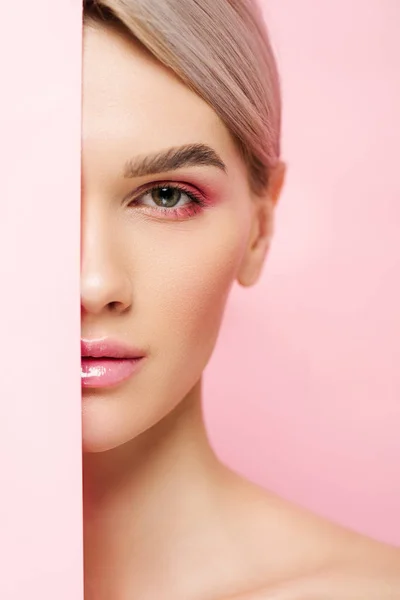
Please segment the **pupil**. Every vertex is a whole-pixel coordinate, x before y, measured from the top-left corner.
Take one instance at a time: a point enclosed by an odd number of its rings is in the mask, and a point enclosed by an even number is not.
[[[175,189],[170,187],[164,187],[159,189],[154,190],[153,194],[153,198],[157,204],[160,204],[165,207],[171,207],[178,203],[181,193],[179,189]]]

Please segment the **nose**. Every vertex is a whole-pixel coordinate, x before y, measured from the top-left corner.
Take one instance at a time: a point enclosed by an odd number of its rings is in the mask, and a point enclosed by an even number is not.
[[[92,222],[90,229],[82,227],[81,250],[81,312],[87,315],[99,315],[106,311],[116,313],[125,312],[132,305],[132,285],[123,260],[118,248],[118,236],[116,231],[98,223],[96,227]]]

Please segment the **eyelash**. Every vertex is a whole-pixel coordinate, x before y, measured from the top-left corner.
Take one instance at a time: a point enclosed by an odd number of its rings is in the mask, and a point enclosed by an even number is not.
[[[172,190],[177,190],[187,195],[190,200],[186,205],[175,208],[159,207],[152,207],[145,205],[141,205],[147,210],[154,214],[161,214],[170,219],[180,219],[189,218],[201,213],[206,208],[209,206],[209,202],[201,192],[197,192],[189,188],[182,184],[173,184],[161,182],[146,189],[136,198],[131,201],[131,204],[138,205],[138,200],[144,196],[157,190],[165,189]]]

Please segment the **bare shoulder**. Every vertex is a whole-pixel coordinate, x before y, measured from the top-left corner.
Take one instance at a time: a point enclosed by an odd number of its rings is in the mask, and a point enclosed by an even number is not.
[[[225,600],[400,600],[400,549],[394,548],[366,540],[364,549],[358,544],[361,553],[351,561],[342,560],[338,557],[336,561],[302,575],[278,582],[272,585],[262,586],[249,592]]]
[[[323,561],[315,561],[315,568],[291,579],[265,589],[258,589],[257,594],[242,600],[400,600],[400,549],[377,541],[329,522],[325,522],[316,517],[316,525],[320,532],[315,539],[316,546],[325,557]]]
[[[383,574],[335,572],[332,571],[313,575],[284,583],[279,585],[260,589],[228,600],[400,600],[400,579],[398,574]]]
[[[254,573],[254,586],[236,595],[228,596],[219,600],[400,600],[400,549],[377,541],[341,526],[274,495],[269,495],[264,501],[264,493],[253,488],[252,511],[246,510],[244,518],[237,520],[243,523],[240,536],[245,552],[243,556],[247,572]],[[257,571],[252,570],[252,564],[257,564]],[[246,535],[250,529],[251,536]],[[247,499],[245,505],[249,506]]]
[[[251,591],[224,599],[225,600],[400,600],[400,551],[394,548],[390,549],[384,548],[383,552],[376,552],[375,559],[371,553],[365,565],[360,560],[350,565],[340,561],[309,573],[270,585],[259,587]]]

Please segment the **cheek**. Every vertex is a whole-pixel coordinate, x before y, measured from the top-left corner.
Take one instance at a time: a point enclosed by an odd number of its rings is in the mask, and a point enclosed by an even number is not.
[[[163,246],[169,251],[153,261],[157,266],[154,272],[153,289],[153,298],[157,298],[159,319],[158,340],[163,335],[170,337],[170,341],[175,347],[178,343],[193,352],[193,347],[214,345],[227,297],[235,278],[243,254],[247,236],[247,230],[237,217],[228,219],[221,219],[200,230],[183,232],[170,230],[171,240]]]

